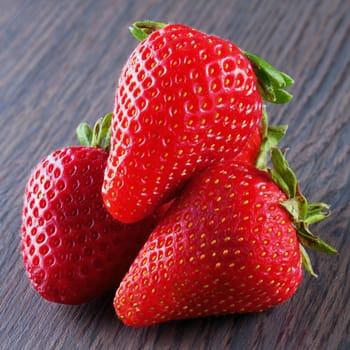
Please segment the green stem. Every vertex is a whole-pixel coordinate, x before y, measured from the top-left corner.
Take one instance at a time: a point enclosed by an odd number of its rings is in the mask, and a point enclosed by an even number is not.
[[[268,169],[274,182],[281,188],[288,198],[280,204],[287,210],[291,217],[293,224],[296,229],[299,240],[302,245],[313,250],[333,255],[338,254],[337,250],[317,236],[313,234],[309,227],[310,224],[323,220],[330,215],[328,204],[322,203],[309,203],[302,193],[296,176],[294,172],[289,165],[283,154],[277,147],[271,149],[271,158],[273,166],[272,168]],[[303,263],[306,271],[315,277],[310,261],[304,247],[302,251]]]
[[[312,276],[317,278],[318,276],[314,271],[312,265],[309,255],[306,250],[301,243],[300,245],[299,243],[302,259],[302,263],[306,271]]]

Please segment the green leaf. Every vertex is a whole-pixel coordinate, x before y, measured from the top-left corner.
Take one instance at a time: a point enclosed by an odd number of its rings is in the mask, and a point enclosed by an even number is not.
[[[318,275],[314,272],[310,258],[307,252],[304,247],[300,244],[300,249],[302,260],[302,262],[303,266],[308,273],[314,277],[318,278]]]
[[[312,224],[323,220],[329,216],[330,214],[329,206],[325,203],[319,202],[321,203],[310,203],[308,206],[306,216],[304,221],[308,224]]]
[[[288,198],[291,198],[291,195],[289,186],[281,174],[273,168],[267,170],[269,171],[269,172],[273,181],[279,186],[282,191],[286,194]]]
[[[322,220],[329,215],[328,205],[324,203],[313,203],[309,204],[307,200],[303,195],[300,190],[295,173],[291,169],[282,152],[277,147],[271,149],[271,158],[274,168],[268,169],[274,182],[287,194],[288,199],[280,204],[288,211],[291,216],[291,219],[296,229],[299,240],[303,245],[311,249],[333,255],[338,254],[336,249],[324,241],[319,237],[315,236],[310,230],[308,225],[315,222]]]
[[[282,189],[290,199],[291,198],[295,197],[297,188],[297,179],[295,174],[290,167],[283,154],[279,148],[275,147],[271,149],[271,160],[274,167],[272,172],[277,184],[281,186]]]
[[[92,135],[92,131],[90,127],[87,123],[82,123],[80,124],[79,124],[76,130],[76,134],[79,141],[81,145],[85,146],[89,146],[91,145]]]
[[[108,113],[103,117],[99,118],[96,122],[92,133],[92,137],[91,146],[94,147],[99,147],[106,150],[109,148],[110,142],[111,127],[112,113]]]
[[[272,179],[288,197],[288,199],[280,203],[290,215],[291,221],[296,229],[299,242],[304,246],[317,251],[333,255],[339,254],[336,249],[311,232],[308,225],[320,221],[329,216],[329,206],[325,203],[320,202],[308,203],[307,199],[301,192],[300,187],[295,174],[289,165],[282,151],[277,147],[271,147],[270,155],[273,167],[266,170],[270,173]],[[308,255],[305,249],[301,246],[302,259],[304,267],[311,275],[316,276],[314,272]],[[262,130],[262,135],[265,135],[264,140],[266,140],[268,132],[267,122],[267,116],[263,115]],[[280,136],[278,130],[276,139],[270,142],[278,142]]]
[[[288,212],[292,217],[294,221],[298,221],[300,216],[299,208],[299,204],[297,199],[296,198],[293,198],[289,199],[280,203]]]
[[[99,118],[95,124],[93,130],[92,135],[91,146],[93,147],[97,147],[99,146],[101,142],[101,137],[100,139],[101,133],[101,118]]]
[[[269,126],[268,123],[268,117],[265,106],[263,106],[262,118],[261,125],[261,132],[262,140],[258,156],[256,162],[256,166],[258,169],[265,170],[267,167],[267,163],[268,155],[272,147],[277,147],[280,141],[284,136],[286,132],[288,127],[287,125]]]
[[[293,221],[297,223],[305,220],[307,215],[308,209],[308,204],[306,199],[300,192],[298,188],[296,196],[289,199],[285,201],[281,202],[281,205],[289,212],[293,219]]]
[[[244,51],[245,55],[251,62],[254,68],[255,66],[259,71],[263,71],[269,78],[276,85],[280,87],[285,87],[286,85],[285,75],[282,75],[281,72],[271,65],[266,61],[263,59],[257,56],[246,51]]]
[[[270,102],[275,103],[276,99],[275,88],[268,76],[266,75],[264,71],[260,70],[256,70],[255,73],[259,78],[258,79],[258,89],[260,93],[262,96],[263,100]]]
[[[308,211],[308,207],[309,207],[306,197],[302,194],[300,190],[299,183],[297,183],[297,189],[295,197],[296,201],[297,200],[299,208],[299,221],[303,221],[306,219]]]
[[[111,134],[111,123],[113,114],[108,112],[102,120],[101,125],[101,136],[100,134],[101,143],[104,139],[104,143],[103,148],[106,150],[108,150],[110,146]]]
[[[285,83],[285,87],[287,87],[293,84],[294,84],[294,79],[292,78],[288,75],[286,73],[280,72],[280,74],[281,74],[283,78]]]
[[[298,237],[301,243],[305,246],[309,248],[317,251],[326,253],[332,255],[337,255],[338,253],[336,249],[327,243],[325,242],[320,238],[314,235],[309,229],[306,223],[305,222],[301,222],[295,225],[298,233]]]
[[[112,113],[107,113],[103,118],[99,118],[94,125],[93,129],[86,123],[81,123],[77,128],[76,133],[80,144],[89,147],[98,147],[103,149],[107,151],[109,150],[111,134],[111,127]]]
[[[261,130],[261,134],[263,140],[264,139],[268,136],[269,122],[269,118],[266,110],[266,106],[264,104],[262,107]]]
[[[101,125],[101,133],[103,138],[105,138],[109,131],[111,126],[111,122],[113,114],[112,113],[108,113],[103,117]]]
[[[246,51],[242,51],[251,63],[254,71],[258,79],[258,87],[261,94],[264,100],[274,103],[280,104],[289,102],[292,97],[292,95],[283,89],[293,84],[294,80],[290,76],[285,73],[281,72],[271,65],[266,61],[261,58]]]
[[[150,21],[140,21],[133,23],[133,25],[129,27],[129,29],[131,33],[137,40],[142,41],[146,39],[151,33],[162,28],[167,25],[166,24],[166,23]]]
[[[269,140],[271,147],[277,147],[280,141],[285,135],[288,128],[288,126],[286,125],[278,125],[276,126],[270,126],[268,129],[268,134],[267,136]]]
[[[291,100],[293,96],[288,92],[284,90],[280,89],[276,89],[274,90],[275,100],[273,101],[269,101],[278,104],[283,104],[287,103]]]

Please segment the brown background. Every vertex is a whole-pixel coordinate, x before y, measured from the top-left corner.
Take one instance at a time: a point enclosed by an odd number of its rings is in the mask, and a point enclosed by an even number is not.
[[[346,0],[256,1],[179,0],[95,1],[0,0],[0,268],[1,275],[0,304],[0,349],[263,349],[350,349],[350,284],[349,277],[350,237],[349,233],[350,167],[350,2]],[[45,155],[60,147],[76,143],[74,129],[82,119],[91,122],[112,109],[114,90],[120,69],[136,43],[128,33],[128,25],[139,18],[186,23],[204,31],[229,38],[243,48],[263,57],[295,78],[296,84],[290,89],[295,98],[287,106],[268,106],[272,123],[287,123],[290,127],[282,146],[289,147],[288,158],[298,175],[305,193],[312,201],[327,201],[333,208],[333,217],[316,226],[315,231],[340,250],[340,257],[311,254],[320,277],[316,279],[306,276],[297,294],[286,304],[261,314],[225,316],[174,322],[147,328],[134,329],[123,326],[116,318],[111,305],[113,293],[86,305],[74,307],[51,304],[40,298],[30,286],[23,269],[20,253],[19,227],[24,185],[33,166]]]

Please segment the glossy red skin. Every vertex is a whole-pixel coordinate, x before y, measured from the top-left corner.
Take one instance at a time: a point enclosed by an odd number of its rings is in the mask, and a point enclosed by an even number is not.
[[[131,55],[122,71],[116,93],[115,107],[112,125],[112,135],[111,150],[107,165],[102,193],[107,208],[114,217],[123,222],[133,222],[143,218],[151,213],[180,186],[196,172],[221,159],[230,159],[243,156],[248,139],[253,135],[260,137],[260,127],[262,108],[262,98],[257,89],[256,77],[248,60],[234,44],[226,40],[205,34],[183,25],[169,25],[164,28],[149,35],[147,39],[140,43]],[[248,149],[248,159],[254,159],[254,150]]]
[[[180,319],[219,314],[255,312],[262,311],[284,302],[294,294],[302,279],[301,258],[297,236],[288,214],[279,202],[287,198],[266,173],[246,164],[232,162],[211,167],[190,182],[188,186],[153,232],[135,260],[116,293],[114,304],[117,315],[128,326],[144,326],[175,319]]]
[[[126,225],[116,221],[105,209],[100,191],[103,180],[103,174],[108,154],[101,149],[86,147],[69,147],[57,151],[43,159],[33,171],[26,186],[21,231],[22,253],[26,270],[33,287],[41,296],[50,301],[66,304],[78,304],[87,302],[116,287],[154,226],[153,218],[133,225]]]

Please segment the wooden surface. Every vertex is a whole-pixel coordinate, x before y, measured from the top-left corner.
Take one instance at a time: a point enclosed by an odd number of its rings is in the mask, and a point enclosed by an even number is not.
[[[0,349],[269,349],[350,349],[350,240],[349,229],[350,207],[350,4],[348,0],[255,1],[180,0],[94,1],[0,0],[0,256],[1,279],[0,300]],[[242,47],[263,57],[295,78],[296,83],[291,90],[295,99],[286,106],[268,106],[272,123],[289,123],[289,130],[282,146],[290,147],[288,159],[298,175],[305,193],[312,201],[327,201],[333,209],[333,216],[315,227],[316,232],[339,249],[339,257],[312,254],[318,279],[306,276],[296,295],[285,304],[265,313],[218,317],[172,322],[152,327],[136,329],[125,327],[116,319],[112,306],[113,293],[86,305],[73,307],[51,304],[40,298],[30,286],[22,265],[19,230],[24,186],[30,171],[42,157],[60,147],[76,143],[74,129],[81,120],[92,121],[112,109],[115,84],[123,64],[136,43],[128,33],[127,26],[139,18],[186,23],[200,29],[232,40]]]

